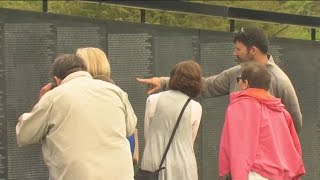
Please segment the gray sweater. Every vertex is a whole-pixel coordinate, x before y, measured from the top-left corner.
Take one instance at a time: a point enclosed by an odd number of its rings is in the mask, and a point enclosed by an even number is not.
[[[272,76],[270,89],[270,93],[276,97],[281,99],[282,102],[293,118],[296,131],[299,133],[302,127],[302,116],[297,96],[293,86],[290,80],[286,74],[275,64],[273,59],[271,55],[270,55],[266,66],[270,72]],[[241,76],[240,65],[237,65],[221,72],[220,74],[204,78],[204,87],[201,96],[204,98],[221,96],[230,94],[232,92],[239,91],[236,79],[236,77]],[[168,89],[169,78],[167,77],[161,77],[161,84],[163,89]]]

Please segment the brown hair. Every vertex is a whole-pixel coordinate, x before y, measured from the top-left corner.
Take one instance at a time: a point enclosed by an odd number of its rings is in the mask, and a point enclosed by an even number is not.
[[[268,52],[268,38],[267,36],[262,29],[254,27],[251,27],[247,28],[241,28],[241,31],[235,35],[234,39],[234,43],[236,43],[238,41],[242,43],[248,48],[252,47],[253,46],[257,47],[263,54],[267,54]]]
[[[73,54],[61,54],[63,55],[59,55],[55,60],[53,64],[52,71],[53,76],[55,76],[63,80],[65,77],[74,72],[81,71],[87,71],[87,69],[85,61],[80,57]]]
[[[270,87],[271,79],[271,75],[265,65],[263,64],[251,61],[242,64],[242,70],[241,79],[243,80],[247,80],[249,85],[249,87],[254,88],[264,89],[264,90],[268,91]]]
[[[199,95],[202,89],[202,73],[199,64],[192,60],[186,60],[188,61],[184,61],[177,63],[171,71],[170,75],[169,88],[173,90],[178,90],[192,98],[193,98]]]

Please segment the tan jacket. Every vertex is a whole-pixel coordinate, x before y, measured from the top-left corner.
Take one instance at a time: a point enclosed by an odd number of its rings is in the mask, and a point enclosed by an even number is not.
[[[134,132],[137,120],[136,116],[129,102],[127,94],[118,87],[112,84],[98,80],[93,80],[89,73],[83,71],[79,71],[71,74],[64,79],[61,85],[50,91],[43,96],[34,108],[31,113],[26,113],[21,116],[16,127],[17,139],[19,146],[23,146],[40,142],[42,143],[42,147],[44,160],[49,170],[51,180],[104,180],[108,179],[117,180],[133,180],[133,173],[132,160],[129,143],[126,137],[130,135]]]

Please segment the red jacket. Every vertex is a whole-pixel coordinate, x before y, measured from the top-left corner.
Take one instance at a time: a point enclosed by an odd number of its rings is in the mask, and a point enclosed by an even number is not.
[[[222,176],[231,173],[232,180],[246,180],[250,171],[254,171],[264,177],[273,180],[298,180],[305,172],[304,165],[302,159],[302,153],[299,139],[294,127],[293,121],[290,115],[284,107],[279,98],[275,98],[266,91],[261,89],[250,88],[241,92],[232,93],[230,96],[231,102],[227,109],[225,122],[221,138],[219,156],[219,175]]]

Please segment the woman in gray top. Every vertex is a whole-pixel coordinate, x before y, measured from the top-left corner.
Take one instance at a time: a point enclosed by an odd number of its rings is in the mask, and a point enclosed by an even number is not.
[[[142,158],[141,169],[152,171],[157,170],[181,110],[186,101],[189,97],[194,98],[200,94],[202,87],[201,67],[196,62],[192,61],[184,61],[177,64],[171,71],[169,86],[170,90],[151,95],[148,97],[146,106],[145,119],[145,136],[146,144]],[[202,106],[197,102],[191,99],[185,110],[164,162],[163,166],[165,169],[160,171],[160,180],[175,180],[179,179],[188,180],[196,180],[198,179],[196,159],[193,148],[194,141],[199,127],[202,111]]]

